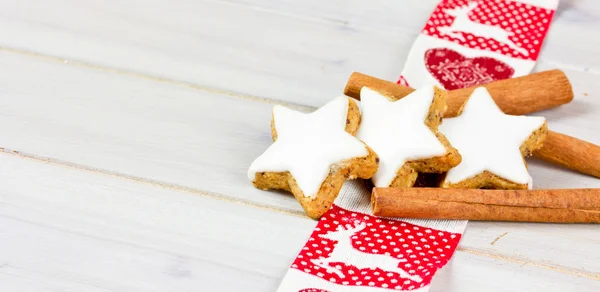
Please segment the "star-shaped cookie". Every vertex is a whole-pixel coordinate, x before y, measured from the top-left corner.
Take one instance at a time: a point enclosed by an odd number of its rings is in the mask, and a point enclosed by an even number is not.
[[[302,113],[280,106],[275,106],[272,115],[271,129],[274,143],[250,165],[248,175],[254,186],[260,189],[280,189],[290,191],[300,203],[309,217],[317,219],[321,217],[332,205],[346,179],[371,178],[377,169],[379,160],[375,152],[354,136],[360,122],[360,114],[357,104],[349,97],[338,97],[312,113]]]
[[[380,159],[379,168],[371,180],[376,187],[411,187],[415,185],[419,173],[442,173],[459,164],[461,160],[460,155],[437,130],[445,105],[446,91],[433,86],[428,86],[417,90],[402,98],[387,97],[368,87],[363,87],[360,92],[362,117],[361,124],[357,133],[357,138],[364,142],[376,152]]]
[[[473,91],[458,117],[445,119],[439,129],[458,150],[463,158],[460,164],[447,172],[442,182],[442,187],[451,188],[482,188],[525,189],[530,188],[530,178],[524,158],[541,147],[548,131],[546,122],[543,117],[512,116],[504,114],[494,101],[487,90],[482,86]]]

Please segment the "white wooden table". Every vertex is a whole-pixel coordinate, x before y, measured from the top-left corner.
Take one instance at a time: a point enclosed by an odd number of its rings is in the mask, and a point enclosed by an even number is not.
[[[341,93],[350,72],[356,71],[395,81],[411,44],[437,1],[361,0],[131,0],[127,1],[37,0],[0,0],[0,148],[0,241],[0,291],[274,291],[316,222],[304,217],[299,204],[288,194],[255,190],[245,177],[248,165],[271,143],[269,123],[271,106],[277,103],[307,108],[319,106]],[[437,275],[430,291],[600,291],[600,231],[599,226],[471,222],[451,263]],[[563,0],[535,71],[557,68],[564,70],[574,85],[575,101],[568,105],[539,114],[548,117],[550,128],[600,145],[600,8],[594,0]],[[600,180],[530,160],[535,188],[600,187]]]

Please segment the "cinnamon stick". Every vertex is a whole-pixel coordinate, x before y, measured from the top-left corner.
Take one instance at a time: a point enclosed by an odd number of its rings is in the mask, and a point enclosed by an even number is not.
[[[555,132],[549,131],[543,147],[533,152],[533,156],[552,163],[577,171],[600,178],[600,146],[588,142],[566,135]]]
[[[573,98],[572,88],[565,74],[559,70],[550,70],[521,77],[491,82],[482,86],[487,88],[498,105],[506,114],[521,115],[546,109],[570,102]],[[566,135],[549,131],[543,147],[533,153],[535,157],[582,173],[600,178],[600,146]],[[385,95],[400,98],[410,94],[414,89],[356,72],[351,75],[343,93],[353,98],[360,99],[360,90],[366,86]],[[456,115],[475,87],[448,91],[448,107],[443,117],[452,117]]]
[[[523,115],[559,106],[570,102],[573,98],[573,92],[569,80],[561,70],[550,70],[520,77],[496,81],[481,85],[487,89],[497,104],[505,113],[513,115]],[[349,79],[343,93],[359,100],[362,87],[368,87],[387,96],[401,98],[411,93],[414,89],[356,72],[354,72]],[[474,89],[481,86],[476,86],[467,88],[448,91],[447,107],[443,117],[455,117]]]
[[[372,207],[374,216],[422,219],[433,219],[495,221],[537,222],[550,223],[600,223],[600,189],[567,189],[545,190],[498,190],[464,189],[414,188],[374,188],[372,195]]]

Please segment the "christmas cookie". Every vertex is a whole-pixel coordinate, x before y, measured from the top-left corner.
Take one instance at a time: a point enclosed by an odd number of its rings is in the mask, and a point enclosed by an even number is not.
[[[451,188],[488,188],[511,189],[525,189],[530,188],[531,180],[524,158],[542,146],[547,134],[547,125],[544,117],[513,116],[504,114],[496,104],[485,88],[480,87],[475,89],[461,110],[459,116],[445,119],[439,129],[458,150],[462,156],[462,162],[454,168],[448,171],[442,182],[442,187]]]
[[[362,120],[356,137],[363,141],[376,152],[380,159],[379,168],[372,179],[374,186],[379,187],[413,187],[420,173],[442,173],[459,164],[461,160],[461,156],[437,129],[441,121],[441,117],[445,107],[446,91],[436,87],[428,86],[417,90],[402,98],[398,98],[381,94],[367,87],[362,88],[360,94],[361,100]]]
[[[379,160],[375,152],[354,136],[361,119],[359,110],[356,103],[348,97],[338,97],[312,113],[302,113],[280,106],[275,106],[272,113],[271,129],[274,143],[250,165],[248,175],[254,186],[260,189],[279,189],[290,191],[300,203],[309,217],[317,219],[330,208],[338,194],[345,180],[359,178],[368,179],[376,172]]]

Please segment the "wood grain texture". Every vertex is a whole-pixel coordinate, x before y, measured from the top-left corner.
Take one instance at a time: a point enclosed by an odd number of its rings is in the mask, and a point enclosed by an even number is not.
[[[21,158],[15,155],[0,154],[0,183],[3,187],[0,193],[0,249],[0,280],[3,288],[12,291],[195,291],[200,288],[222,291],[274,291],[289,264],[314,226],[314,221],[214,200],[153,186],[147,186],[110,176]],[[533,263],[525,264],[526,259],[513,258],[509,261],[485,256],[469,250],[456,253],[454,260],[435,279],[431,291],[456,291],[475,292],[487,287],[493,287],[495,291],[513,291],[513,287],[494,282],[481,281],[480,278],[510,276],[521,288],[535,290],[552,283],[551,291],[567,291],[572,288],[591,289],[599,287],[600,282],[587,275],[582,277],[537,266]]]
[[[0,99],[3,103],[0,109],[0,146],[21,151],[25,155],[32,153],[75,168],[85,166],[92,170],[120,177],[140,183],[154,185],[184,191],[189,194],[205,194],[194,190],[222,191],[231,199],[242,199],[276,209],[260,209],[256,216],[257,220],[264,220],[259,214],[281,210],[280,197],[288,197],[289,203],[283,210],[292,210],[299,207],[291,196],[254,190],[246,181],[244,160],[249,162],[271,143],[269,129],[270,105],[201,92],[132,77],[128,78],[120,75],[7,53],[0,60],[5,67],[16,68],[9,74],[1,75],[0,84],[9,99]],[[552,268],[561,267],[562,271],[579,271],[583,267],[585,275],[596,275],[600,270],[600,255],[580,253],[580,250],[594,249],[597,245],[593,231],[581,228],[565,229],[557,226],[540,230],[535,225],[526,227],[516,226],[477,225],[472,223],[461,243],[464,248],[470,248],[509,258],[516,254],[527,261],[547,263]],[[597,180],[540,166],[538,170],[532,170],[536,187],[555,184],[561,187],[599,186]],[[205,180],[195,172],[203,173],[203,167],[217,166],[229,180],[241,182],[227,184],[210,175],[211,180]],[[520,234],[518,238],[498,243],[493,246],[489,244],[495,237],[505,232]],[[241,134],[246,127],[250,131],[262,133],[258,141],[254,135]],[[212,108],[210,113],[198,115],[195,108]],[[22,80],[35,80],[34,86],[23,86]],[[216,101],[228,101],[224,109]],[[198,154],[196,149],[204,149],[206,154]],[[197,133],[212,135],[210,140]],[[555,251],[551,253],[539,246],[544,246]],[[179,121],[173,127],[167,121]],[[556,174],[556,181],[546,178]],[[236,122],[233,110],[241,119]],[[52,99],[48,100],[48,92],[53,92]],[[161,149],[177,149],[177,151],[165,151]],[[310,231],[297,231],[306,235]],[[232,147],[233,143],[244,147]],[[174,153],[189,153],[183,156]],[[226,188],[240,188],[235,191]],[[192,162],[191,166],[180,169]],[[565,259],[564,254],[572,255]]]
[[[398,54],[398,48],[412,41],[415,35],[384,34],[372,29],[348,27],[342,24],[315,19],[299,18],[269,10],[258,9],[217,1],[203,0],[199,1],[179,0],[166,2],[159,0],[108,1],[83,3],[76,0],[61,0],[51,3],[41,0],[26,3],[16,0],[2,0],[0,4],[0,46],[57,56],[70,61],[81,61],[131,72],[190,83],[213,90],[220,90],[243,96],[263,97],[289,102],[318,106],[340,93],[348,73],[367,67],[378,67],[377,73],[392,77],[398,69],[388,62],[402,62],[404,56]],[[383,63],[366,61],[373,52],[396,57]],[[65,7],[77,12],[65,18]]]
[[[473,292],[482,291],[518,291],[522,290],[529,291],[553,291],[557,292],[568,291],[595,291],[600,289],[600,281],[580,276],[576,274],[565,274],[550,270],[546,270],[542,272],[537,272],[535,264],[525,260],[517,260],[513,262],[507,262],[499,258],[479,257],[476,252],[457,252],[450,263],[436,275],[432,282],[430,292],[465,291]]]
[[[244,1],[178,0],[166,2],[158,0],[108,1],[85,3],[75,0],[42,1],[2,0],[0,4],[0,46],[55,56],[71,61],[78,61],[105,66],[135,73],[185,82],[210,89],[221,90],[244,96],[255,96],[317,106],[340,93],[350,72],[356,71],[394,81],[398,76],[412,43],[436,4],[436,0],[419,1],[408,9],[391,0],[376,0],[366,3],[356,0],[345,2],[339,0],[318,2],[313,1],[273,1],[251,0]],[[567,1],[554,22],[539,62],[555,68],[592,72],[600,72],[600,63],[592,57],[600,48],[594,27],[600,27],[600,23],[593,17],[598,9],[589,1]],[[571,45],[585,42],[585,46]]]
[[[202,289],[225,291],[273,291],[314,225],[314,221],[261,210],[129,181],[108,176],[21,158],[12,155],[0,154],[1,184],[0,201],[0,274],[3,289],[10,291],[36,290],[41,291],[195,291]]]
[[[272,291],[313,226],[295,223],[300,210],[292,196],[254,190],[246,181],[247,164],[270,145],[268,122],[271,105],[282,101],[307,111],[340,94],[350,73],[357,71],[391,80],[397,78],[410,47],[436,2],[432,0],[413,2],[410,9],[393,0],[307,1],[236,0],[226,1],[119,1],[85,2],[73,0],[45,1],[1,0],[0,5],[0,63],[11,70],[0,70],[0,147],[21,152],[20,157],[34,157],[38,162],[0,185],[0,201],[6,197],[8,186],[27,186],[10,200],[35,196],[22,202],[1,201],[0,210],[29,223],[3,222],[9,232],[0,235],[17,240],[0,242],[11,253],[0,253],[0,282],[14,291],[184,291],[201,287],[200,280],[183,280],[163,275],[165,265],[173,259],[143,247],[131,249],[112,242],[121,240],[159,247],[168,255],[191,254],[210,263],[210,267],[192,260],[193,275],[234,275],[220,291]],[[492,285],[495,291],[514,291],[517,287],[531,290],[578,291],[599,290],[600,255],[589,251],[598,250],[597,229],[581,226],[471,222],[452,266],[440,275],[431,291],[483,291]],[[572,82],[576,99],[566,106],[538,113],[548,118],[551,129],[600,145],[599,127],[598,47],[599,10],[593,1],[564,1],[535,70],[562,69]],[[600,187],[598,180],[537,161],[529,161],[535,188]],[[241,231],[254,232],[255,227],[273,228],[269,233],[257,233],[249,253],[263,250],[282,257],[250,256],[234,270],[225,268],[237,260],[220,251],[225,246],[247,251],[237,244],[249,237],[223,234],[221,226],[239,226]],[[78,170],[74,173],[92,171],[127,181],[122,190],[114,180],[88,185],[89,179],[68,172],[45,182],[46,172],[17,185],[42,159]],[[149,185],[166,192],[161,201],[142,207],[168,209],[167,215],[141,215],[134,206],[144,199],[130,196]],[[107,212],[96,218],[82,194],[105,189],[120,196],[105,196],[89,201],[105,207],[94,212]],[[229,218],[223,225],[198,225],[204,218]],[[274,238],[272,234],[286,234],[273,245],[265,245],[261,238]],[[201,203],[188,203],[196,194],[207,199]],[[147,221],[161,229],[140,227]],[[496,279],[513,278],[510,283]],[[204,277],[202,283],[215,283]],[[508,234],[491,245],[501,234]],[[173,196],[174,190],[186,193]],[[47,185],[59,182],[64,186]]]
[[[6,98],[0,98],[0,147],[127,175],[154,183],[181,186],[195,192],[222,195],[263,205],[274,206],[302,214],[300,206],[292,196],[284,193],[261,191],[253,187],[247,175],[249,164],[272,143],[270,129],[271,105],[228,97],[139,79],[72,67],[63,63],[47,62],[8,53],[0,53],[0,65],[14,70],[0,72],[0,86]]]
[[[410,5],[409,10],[404,7],[398,9],[398,3],[393,0],[377,0],[366,2],[359,0],[333,0],[324,2],[317,5],[306,1],[280,0],[221,0],[225,2],[239,4],[254,8],[258,7],[270,11],[289,14],[298,17],[327,21],[351,27],[368,28],[383,32],[390,32],[397,37],[401,34],[410,34],[420,31],[438,2],[437,0],[424,0]],[[595,37],[596,29],[600,27],[600,7],[594,6],[594,0],[561,0],[543,49],[542,62],[547,62],[554,67],[568,67],[580,70],[592,71],[598,73],[600,62],[593,58],[588,57],[591,52],[599,50],[600,42]],[[386,77],[378,74],[374,71],[354,70],[371,75]],[[411,43],[402,46],[400,50],[407,51]],[[389,76],[391,80],[399,76]]]

